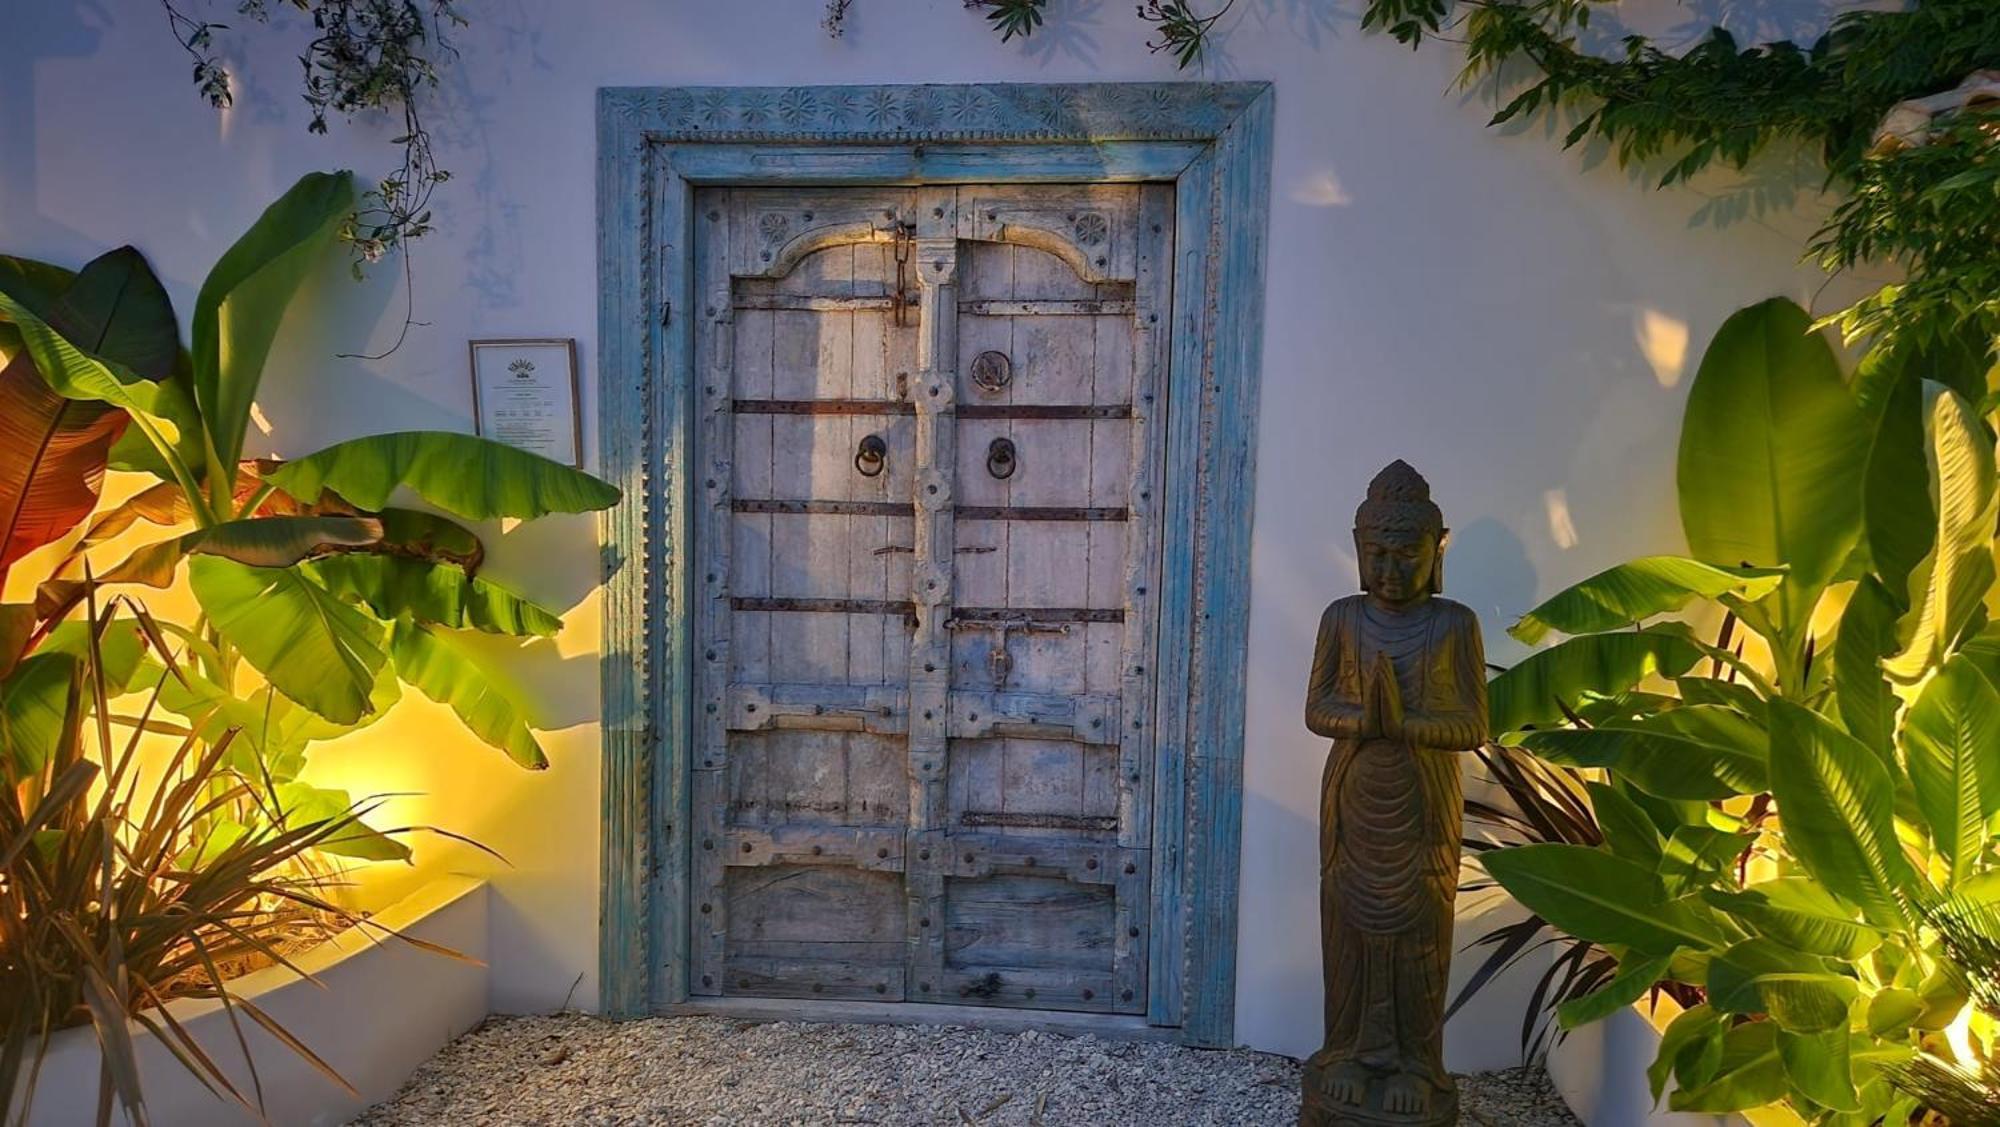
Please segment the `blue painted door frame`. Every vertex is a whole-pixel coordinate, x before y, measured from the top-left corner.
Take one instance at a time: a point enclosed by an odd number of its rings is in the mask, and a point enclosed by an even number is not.
[[[1177,189],[1160,647],[1153,939],[1147,1021],[1204,1046],[1233,1043],[1250,535],[1273,107],[1269,83],[601,89],[598,104],[600,317],[598,371],[600,472],[625,490],[625,501],[604,516],[603,801],[600,997],[605,1012],[630,1016],[686,1001],[688,932],[691,600],[703,577],[691,574],[692,332],[719,312],[691,307],[693,189],[706,185],[1169,182]]]

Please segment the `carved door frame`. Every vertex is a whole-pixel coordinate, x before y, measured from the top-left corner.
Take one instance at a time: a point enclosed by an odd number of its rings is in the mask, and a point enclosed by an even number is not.
[[[688,552],[697,492],[688,456],[697,423],[693,331],[709,319],[694,296],[693,192],[697,186],[1172,182],[1176,193],[1158,701],[1151,973],[1145,1023],[1200,1045],[1233,1044],[1253,455],[1260,357],[1273,104],[1269,83],[1132,84],[600,89],[598,107],[599,344],[598,373],[600,472],[624,490],[624,500],[602,518],[604,589],[600,1001],[606,1013],[635,1016],[688,1002],[689,765],[694,608],[700,584]],[[1138,1019],[1095,1018],[1108,1033]]]

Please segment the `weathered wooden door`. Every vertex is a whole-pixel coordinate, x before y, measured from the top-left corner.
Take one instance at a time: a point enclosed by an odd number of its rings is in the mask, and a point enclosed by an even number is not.
[[[696,591],[691,994],[899,1000],[1140,1014],[1147,1006],[1159,533],[1173,203],[1166,185],[705,190],[696,202],[697,301],[711,330],[697,338]]]

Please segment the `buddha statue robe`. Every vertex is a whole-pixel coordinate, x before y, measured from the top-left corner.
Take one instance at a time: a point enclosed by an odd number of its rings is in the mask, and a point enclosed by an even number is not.
[[[1322,616],[1306,706],[1307,728],[1334,741],[1323,775],[1320,808],[1320,894],[1325,995],[1325,1042],[1309,1062],[1304,1124],[1456,1122],[1456,1089],[1442,1062],[1442,1030],[1460,852],[1463,803],[1457,754],[1482,745],[1487,733],[1483,646],[1473,611],[1435,595],[1401,608],[1384,607],[1363,594],[1334,601]],[[1383,675],[1385,657],[1403,706],[1402,739],[1367,734],[1373,679]],[[1426,1112],[1414,1115],[1384,1112],[1384,1088],[1398,1079],[1430,1083]],[[1344,1099],[1328,1099],[1323,1077],[1367,1077]]]

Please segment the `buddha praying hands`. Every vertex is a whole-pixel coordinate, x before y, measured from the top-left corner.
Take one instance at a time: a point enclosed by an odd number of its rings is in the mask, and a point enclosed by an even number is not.
[[[1305,1065],[1301,1127],[1347,1124],[1444,1125],[1458,1122],[1457,1089],[1442,1063],[1442,1035],[1463,809],[1457,752],[1480,747],[1487,733],[1483,649],[1476,616],[1465,606],[1439,597],[1446,530],[1423,477],[1400,460],[1376,474],[1354,521],[1362,594],[1335,600],[1321,618],[1305,710],[1307,728],[1334,741],[1323,776],[1320,804],[1320,894],[1323,954],[1325,1042]]]

